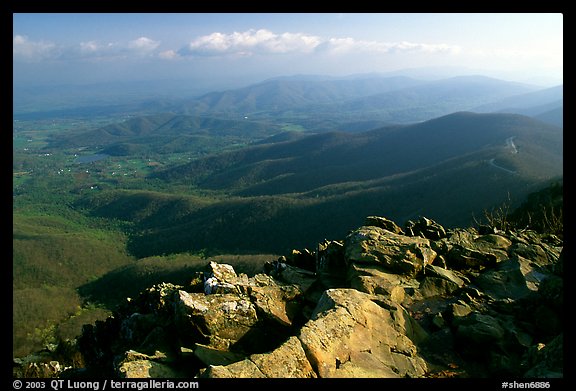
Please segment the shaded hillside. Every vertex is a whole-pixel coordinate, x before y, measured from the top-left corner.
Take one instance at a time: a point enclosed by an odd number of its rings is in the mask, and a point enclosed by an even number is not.
[[[498,153],[505,152],[499,158],[506,167],[519,170],[521,174],[534,177],[553,176],[561,173],[562,163],[562,129],[523,116],[502,114],[487,114],[457,113],[415,125],[390,127],[356,134],[338,133],[334,132],[315,135],[293,141],[255,146],[194,161],[185,165],[169,169],[155,175],[166,180],[191,182],[205,188],[235,190],[244,195],[282,194],[308,191],[322,186],[353,181],[363,181],[415,171],[459,156],[486,149],[492,148],[496,159]],[[507,140],[512,138],[520,153],[516,153],[507,147]]]
[[[135,260],[125,252],[126,238],[117,232],[89,227],[85,218],[78,214],[73,214],[70,218],[40,212],[35,214],[14,212],[13,216],[12,267],[12,284],[13,288],[12,307],[13,350],[15,355],[23,355],[35,350],[40,350],[53,341],[57,333],[61,338],[71,338],[81,331],[82,322],[89,323],[102,314],[103,310],[96,308],[82,308],[84,303],[76,288],[120,266],[131,263]]]
[[[420,124],[386,128],[358,134],[326,133],[276,143],[257,145],[195,161],[154,175],[173,185],[192,185],[220,191],[207,202],[196,197],[149,192],[107,191],[86,197],[76,204],[94,216],[126,220],[135,223],[127,247],[137,257],[206,249],[229,252],[283,252],[290,246],[306,246],[323,239],[322,235],[340,236],[356,225],[358,216],[385,214],[400,222],[425,214],[448,226],[468,225],[486,209],[500,204],[510,196],[515,203],[546,184],[549,179],[562,175],[562,130],[520,115],[458,113]]]

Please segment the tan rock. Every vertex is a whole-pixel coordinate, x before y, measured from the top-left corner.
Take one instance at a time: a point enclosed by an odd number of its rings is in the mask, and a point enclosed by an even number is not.
[[[431,249],[429,240],[421,237],[410,237],[394,233],[378,227],[370,226],[363,226],[348,235],[345,242],[345,254],[349,262],[355,263],[374,264],[383,266],[393,272],[413,276],[422,270],[427,264],[431,264],[437,255],[435,251]]]
[[[416,346],[407,334],[418,340],[414,324],[405,310],[400,306],[384,298],[380,298],[381,305],[375,303],[376,297],[351,289],[330,289],[325,292],[317,306],[311,320],[304,325],[299,336],[310,361],[320,377],[349,377],[359,375],[363,377],[420,377],[427,371],[427,363],[418,355]]]

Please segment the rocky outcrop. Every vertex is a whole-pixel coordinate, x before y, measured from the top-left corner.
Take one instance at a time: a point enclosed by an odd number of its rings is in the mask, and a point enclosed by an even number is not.
[[[464,229],[447,230],[432,220],[423,218],[402,228],[386,218],[371,215],[364,226],[352,231],[342,241],[323,241],[313,250],[301,249],[266,264],[262,273],[251,276],[239,274],[229,265],[210,262],[204,271],[192,276],[188,285],[159,284],[128,300],[107,320],[85,328],[76,345],[82,356],[82,370],[102,376],[131,377],[277,378],[392,377],[485,377],[498,376],[563,377],[563,270],[562,241],[553,236],[544,236],[531,232]],[[28,365],[22,360],[15,365],[15,373]],[[59,364],[48,357],[44,360],[53,367]],[[62,375],[74,376],[74,370],[67,369]]]

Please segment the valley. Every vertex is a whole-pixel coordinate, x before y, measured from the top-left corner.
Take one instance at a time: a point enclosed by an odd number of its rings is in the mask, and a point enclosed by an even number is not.
[[[255,85],[183,99],[106,106],[33,110],[13,113],[13,262],[14,356],[22,356],[78,334],[82,325],[106,317],[120,301],[153,284],[167,280],[179,283],[211,260],[233,264],[237,271],[254,275],[266,263],[296,248],[308,248],[325,239],[341,238],[371,215],[385,216],[401,223],[427,215],[446,227],[471,226],[483,213],[509,200],[513,208],[520,206],[529,195],[563,179],[563,130],[555,114],[542,121],[541,115],[563,109],[558,89],[537,95],[541,88],[476,76],[435,81],[385,77],[354,80],[269,80]]]

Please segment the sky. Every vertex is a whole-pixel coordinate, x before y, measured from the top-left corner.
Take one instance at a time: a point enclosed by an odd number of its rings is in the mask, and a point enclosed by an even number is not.
[[[465,13],[371,13],[367,14],[311,13],[133,13],[36,13],[14,13],[13,18],[13,84],[85,84],[105,82],[152,80],[186,80],[217,84],[261,81],[271,77],[300,74],[340,76],[364,73],[386,73],[408,68],[449,68],[456,72],[482,73],[493,77],[542,85],[562,84],[563,77],[563,15],[550,13]]]

